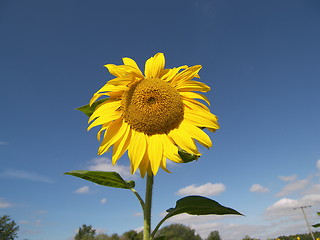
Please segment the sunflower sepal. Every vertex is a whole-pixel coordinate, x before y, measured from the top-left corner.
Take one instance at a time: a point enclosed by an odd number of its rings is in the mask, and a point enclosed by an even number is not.
[[[89,104],[76,108],[76,110],[78,110],[82,112],[89,117],[91,116],[98,105],[99,105],[109,99],[107,98],[103,98],[105,99],[101,99],[96,101],[90,106],[90,104]]]
[[[117,188],[128,189],[132,189],[136,186],[134,181],[126,181],[116,172],[97,171],[79,170],[74,170],[76,171],[72,171],[64,173],[65,174],[74,176],[91,182],[104,186]]]
[[[188,163],[198,159],[200,156],[201,155],[192,154],[188,152],[181,148],[178,148],[178,153],[181,158],[183,162],[184,163]]]

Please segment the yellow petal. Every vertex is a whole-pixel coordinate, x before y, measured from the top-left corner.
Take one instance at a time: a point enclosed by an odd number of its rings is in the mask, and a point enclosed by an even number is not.
[[[196,114],[193,110],[193,112],[189,111],[185,111],[184,116],[185,119],[189,121],[195,125],[199,127],[204,127],[210,129],[219,129],[219,125],[217,121],[217,117],[214,115],[212,113],[208,119],[206,116]],[[209,116],[210,112],[206,114]]]
[[[177,85],[178,86],[182,85],[184,81],[190,80],[195,77],[198,76],[198,72],[201,70],[202,66],[200,65],[196,65],[191,67],[190,67],[179,73],[178,73],[172,81],[172,83]]]
[[[181,66],[176,68],[169,69],[165,69],[164,73],[166,73],[160,78],[168,82],[171,82],[172,80],[181,69],[185,69],[189,67],[187,65],[183,65],[185,66]]]
[[[143,75],[139,68],[137,64],[133,59],[125,57],[125,58],[122,59],[125,65],[126,65],[136,68],[139,72],[141,76]]]
[[[111,92],[111,91],[114,92],[119,91],[126,90],[129,88],[125,85],[115,85],[107,83],[108,84],[106,84],[100,89],[95,93]]]
[[[166,167],[166,158],[164,155],[160,164],[160,167],[165,171],[169,173],[171,173]]]
[[[176,85],[176,89],[180,92],[191,91],[195,91],[206,92],[210,91],[210,87],[205,84],[201,82],[190,80],[189,80],[180,84],[179,83],[177,87]]]
[[[162,136],[162,140],[163,144],[164,152],[165,157],[172,161],[177,163],[181,163],[183,162],[178,152],[178,147],[171,141],[170,140],[167,135],[160,135]]]
[[[107,115],[112,112],[117,110],[121,105],[121,101],[117,100],[107,100],[97,106],[93,113],[90,117],[88,121],[89,122],[90,122],[98,117],[103,117],[106,115]]]
[[[137,131],[132,131],[132,137],[130,145],[129,144],[128,154],[131,164],[131,172],[132,174],[136,171],[140,164],[145,154],[146,150],[146,138],[144,133],[136,132]]]
[[[198,151],[196,146],[194,142],[191,137],[184,134],[184,131],[182,131],[178,128],[171,131],[170,132],[168,135],[172,138],[177,145],[186,151],[190,153],[196,154],[200,154]]]
[[[89,131],[90,129],[99,125],[106,124],[112,121],[119,119],[121,116],[121,112],[119,111],[113,111],[103,116],[97,118],[93,120],[93,121],[89,126],[87,129]]]
[[[104,135],[104,138],[100,145],[98,152],[99,155],[101,155],[107,151],[113,144],[119,140],[124,133],[126,129],[126,127],[123,123],[122,119],[118,119],[110,124],[106,131]]]
[[[143,179],[149,167],[150,162],[149,159],[147,151],[145,151],[145,153],[141,162],[139,166],[140,174]]]
[[[207,97],[202,94],[194,92],[180,92],[178,93],[184,97],[194,99],[200,99],[204,101],[209,105],[210,105],[210,102]]]
[[[210,111],[208,107],[204,104],[196,100],[182,96],[182,99],[184,104],[186,108],[184,109],[190,109],[194,111],[196,110],[194,109],[200,109],[200,111],[207,110],[205,111]]]
[[[119,85],[117,86],[109,84],[105,84],[101,89],[96,92],[90,100],[90,106],[99,98],[102,96],[109,96],[108,92],[118,92],[123,91],[128,89],[129,88],[125,85]]]
[[[128,76],[126,76],[115,78],[111,80],[109,80],[107,84],[118,86],[119,85],[125,85],[125,86],[132,82],[135,79],[130,75]]]
[[[111,123],[112,122],[108,122],[108,123],[102,125],[100,130],[98,131],[97,136],[98,141],[100,142],[101,138],[101,135],[103,131],[107,130],[107,129]]]
[[[108,70],[110,73],[111,74],[117,77],[123,76],[123,74],[121,72],[117,71],[117,65],[113,64],[106,64],[108,65],[104,65]]]
[[[129,65],[120,65],[108,64],[104,66],[109,70],[109,71],[111,74],[117,77],[121,77],[129,75],[132,75],[138,77],[142,77],[141,72],[138,68],[137,70],[136,68]]]
[[[127,127],[126,128],[125,132],[119,140],[114,144],[112,158],[112,164],[114,165],[118,160],[125,152],[127,150],[131,140],[131,130],[129,126],[129,125],[124,122],[123,124]]]
[[[203,146],[208,147],[206,148],[212,147],[212,142],[209,136],[202,130],[190,122],[185,120],[186,121],[182,121],[182,122],[179,126],[179,128],[180,130],[185,132],[185,135],[188,135],[200,142]]]
[[[160,74],[163,69],[164,69],[165,61],[164,54],[162,53],[157,53],[155,56],[148,59],[145,64],[145,76],[148,78],[157,78],[162,74]]]
[[[161,136],[157,134],[149,136],[148,135],[147,141],[148,139],[148,157],[149,155],[151,170],[155,176],[159,168],[161,161],[163,157],[163,145],[161,140]]]

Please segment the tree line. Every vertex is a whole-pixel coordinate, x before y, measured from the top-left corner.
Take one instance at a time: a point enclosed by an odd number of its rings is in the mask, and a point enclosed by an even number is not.
[[[164,240],[223,240],[220,236],[219,231],[211,231],[207,237],[208,238],[201,238],[199,234],[196,234],[195,230],[189,227],[182,224],[172,224],[162,228],[158,231],[157,236],[165,236]],[[127,231],[121,235],[115,234],[110,235],[106,234],[96,234],[96,232],[91,225],[83,225],[79,229],[77,233],[74,238],[76,240],[143,240],[143,232],[138,232],[134,230]],[[313,240],[309,232],[304,234],[298,234],[286,236],[281,236],[274,238],[270,238],[266,240]],[[312,232],[316,240],[320,240],[320,232]],[[242,240],[261,240],[256,238],[252,238],[247,235],[242,238]]]
[[[182,224],[172,224],[162,228],[158,231],[157,236],[165,236],[164,240],[222,240],[218,231],[211,231],[208,236],[204,239],[191,228]],[[78,230],[78,231],[74,237],[74,240],[143,240],[143,232],[138,232],[134,230],[131,230],[119,235],[116,233],[110,235],[106,234],[97,234],[95,229],[91,225],[87,225],[83,224]],[[13,240],[18,237],[18,233],[19,227],[8,215],[3,215],[5,216],[0,217],[0,240]],[[313,240],[309,232],[304,234],[298,234],[286,236],[280,236],[272,239],[270,238],[266,240]],[[320,240],[320,232],[312,232],[316,240]],[[261,240],[256,238],[251,238],[250,236],[246,236],[241,239],[244,240]]]
[[[170,240],[222,240],[218,231],[211,231],[207,238],[202,239],[199,234],[196,234],[195,230],[189,227],[182,224],[172,224],[162,228],[158,231],[157,236],[165,236],[164,240],[165,239]],[[79,228],[77,233],[74,238],[76,240],[143,240],[143,232],[138,232],[134,230],[127,231],[121,235],[115,234],[110,235],[106,234],[96,234],[96,232],[91,225],[84,225]]]

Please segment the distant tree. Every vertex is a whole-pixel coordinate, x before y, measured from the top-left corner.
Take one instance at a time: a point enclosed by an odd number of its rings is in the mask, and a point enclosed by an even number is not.
[[[110,240],[121,240],[118,234],[114,233],[116,234],[112,234],[110,238]]]
[[[140,231],[137,236],[137,239],[139,240],[143,240],[143,231]]]
[[[142,239],[141,234],[139,235],[135,230],[132,230],[128,231],[124,233],[123,234],[121,238],[121,240],[142,240],[143,238]]]
[[[166,239],[169,240],[202,240],[200,236],[194,232],[196,231],[182,224],[172,224],[164,227],[158,231],[157,236],[166,236]]]
[[[9,216],[5,215],[0,218],[0,240],[15,240],[13,239],[17,238],[17,233],[19,229],[19,228],[13,220],[11,220]]]
[[[94,240],[96,230],[93,229],[91,225],[88,226],[84,224],[83,223],[82,227],[79,228],[78,233],[75,235],[74,239],[77,240]]]
[[[206,240],[221,240],[221,239],[220,235],[218,231],[211,231]]]
[[[95,240],[110,240],[111,238],[106,234],[99,234],[95,236],[94,239]]]
[[[242,240],[261,240],[259,239],[249,237],[251,236],[246,235]]]

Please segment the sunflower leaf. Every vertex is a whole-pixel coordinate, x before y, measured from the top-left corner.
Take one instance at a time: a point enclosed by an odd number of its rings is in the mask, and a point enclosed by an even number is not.
[[[176,204],[175,208],[171,208],[167,210],[168,213],[165,218],[167,219],[171,217],[179,214],[186,213],[192,215],[224,215],[229,214],[242,215],[242,214],[235,210],[231,208],[225,207],[221,205],[217,202],[211,199],[205,197],[199,196],[189,196],[182,198],[177,201]]]
[[[64,173],[64,174],[69,175],[70,175],[84,179],[95,183],[100,185],[117,188],[130,189],[134,187],[136,182],[132,181],[126,181],[116,172],[95,171],[79,170],[75,170],[77,171],[73,171]]]
[[[89,118],[92,115],[96,107],[103,102],[109,99],[107,98],[103,99],[102,99],[95,102],[90,106],[89,104],[76,108],[76,110],[78,110],[82,112],[88,116]]]
[[[312,225],[312,227],[316,228],[320,227],[320,223],[319,223]]]
[[[183,163],[187,163],[195,160],[198,160],[199,156],[194,154],[189,153],[183,149],[181,148],[179,148],[178,153],[183,161]]]

